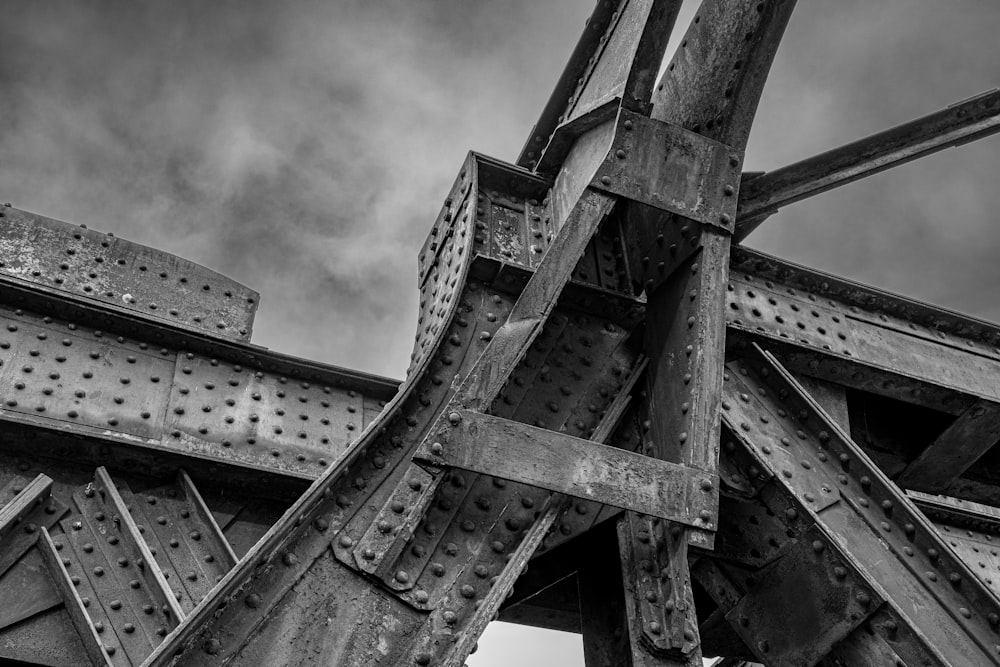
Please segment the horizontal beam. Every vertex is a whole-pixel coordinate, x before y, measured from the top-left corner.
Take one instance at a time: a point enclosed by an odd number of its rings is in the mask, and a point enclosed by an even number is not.
[[[498,477],[708,530],[714,530],[718,510],[715,489],[719,480],[716,475],[553,431],[471,411],[460,411],[449,414],[450,430],[446,442],[431,442],[422,446],[414,456],[434,465],[447,466]]]
[[[773,258],[761,253],[741,249],[732,256],[727,323],[731,345],[739,338],[766,338],[786,356],[794,357],[788,364],[809,375],[957,415],[961,414],[978,398],[1000,403],[1000,331],[992,325]]]
[[[739,243],[767,218],[782,207],[944,149],[961,145],[1000,131],[1000,89],[987,92],[957,103],[939,111],[785,167],[767,173],[742,184],[734,240]]]
[[[5,261],[0,264],[0,275],[87,300],[121,307],[137,318],[166,322],[173,326],[210,336],[249,341],[259,297],[258,293],[206,267],[161,251],[80,226],[44,217],[5,205],[0,212],[0,247]]]
[[[742,340],[767,340],[769,348],[781,352],[784,363],[797,370],[841,384],[959,415],[980,399],[1000,404],[1000,330],[994,325],[795,265],[745,248],[733,249],[728,335],[731,346]],[[21,399],[28,411],[2,410],[7,419],[38,435],[37,442],[25,442],[26,451],[48,438],[70,453],[57,456],[85,456],[84,449],[97,456],[100,443],[119,450],[119,455],[138,460],[160,458],[196,471],[215,464],[233,471],[244,469],[248,480],[260,477],[286,478],[297,489],[321,472],[322,467],[285,466],[294,452],[274,458],[269,447],[257,446],[262,454],[253,461],[230,456],[230,449],[219,446],[172,447],[169,430],[155,444],[121,436],[101,420],[93,428],[56,418],[48,397],[41,393],[48,411],[41,413]],[[61,354],[86,364],[91,347],[62,345],[62,338],[84,336],[100,344],[112,366],[101,366],[114,384],[139,365],[126,362],[129,354],[142,361],[148,355],[130,352],[133,343],[117,343],[117,331],[129,334],[130,340],[148,340],[171,347],[196,339],[185,332],[169,332],[173,338],[160,337],[168,328],[136,321],[104,307],[87,306],[34,291],[18,293],[36,298],[24,303],[0,284],[0,296],[13,307],[36,308],[39,315],[57,315],[80,324],[74,331],[58,323],[46,323],[27,312],[20,316],[9,311],[8,322],[20,328],[5,335],[15,337],[31,331],[32,345],[54,343],[53,355]],[[161,392],[171,385],[166,378],[175,376],[199,387],[214,379],[208,373],[224,366],[211,366],[211,358],[250,366],[255,361],[276,376],[285,375],[290,383],[303,380],[331,382],[338,376],[334,368],[324,368],[245,345],[226,342],[202,350],[198,364],[171,352],[164,382],[147,386]],[[333,392],[341,399],[352,389],[366,394],[358,414],[366,425],[378,408],[365,389],[383,398],[396,384],[388,380],[366,385],[358,374],[344,372],[343,385]],[[4,370],[39,382],[39,392],[45,388],[45,375],[37,362],[32,374],[19,373],[22,364],[11,356]],[[205,420],[223,418],[222,407],[202,414],[203,400],[194,405]],[[102,339],[82,325],[87,321],[104,324]],[[522,265],[506,264],[508,270],[529,278],[532,272]],[[210,439],[212,435],[189,430],[192,438]],[[86,446],[71,436],[83,436],[95,446]],[[39,344],[36,333],[48,332],[48,340]],[[173,417],[174,400],[166,399]],[[589,302],[590,309],[609,306]]]
[[[109,338],[120,336],[136,341],[142,341],[152,347],[164,347],[197,353],[251,368],[363,393],[382,400],[390,400],[398,390],[399,381],[363,372],[295,357],[247,342],[223,337],[214,337],[207,333],[180,326],[175,323],[141,317],[124,306],[90,300],[72,293],[59,291],[41,284],[35,284],[0,274],[0,307],[26,311],[42,316],[72,323],[81,327],[100,330]]]
[[[181,453],[211,465],[215,463],[264,472],[280,469],[311,481],[377,416],[392,390],[393,382],[369,382],[358,374],[277,355],[238,341],[220,339],[197,351],[183,344],[200,335],[180,332],[107,307],[79,303],[78,299],[48,293],[36,285],[18,293],[0,278],[0,382],[6,389],[0,409],[0,422],[27,426],[34,430],[65,433],[165,455]],[[82,455],[82,444],[69,449],[64,459]]]

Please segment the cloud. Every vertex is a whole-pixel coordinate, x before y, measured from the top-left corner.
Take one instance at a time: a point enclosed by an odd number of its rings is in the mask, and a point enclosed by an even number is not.
[[[1000,7],[980,0],[941,3],[894,0],[873,4],[857,0],[834,3],[799,3],[777,58],[761,104],[748,153],[748,166],[757,170],[777,167],[931,112],[998,85],[996,70],[1000,60],[994,37],[1000,29]],[[952,149],[793,206],[773,218],[749,239],[747,244],[793,260],[988,319],[1000,320],[1000,303],[992,295],[1000,279],[1000,267],[994,259],[1000,251],[1000,241],[992,199],[1000,158],[1000,139],[993,137],[972,145]]]
[[[0,133],[0,195],[22,208],[107,231],[181,255],[222,272],[262,292],[254,342],[299,355],[398,377],[405,369],[416,318],[416,254],[468,149],[473,148],[513,159],[571,48],[588,11],[565,1],[538,11],[529,3],[251,1],[204,3],[187,0],[172,3],[14,2],[0,28],[0,110],[7,125]]]

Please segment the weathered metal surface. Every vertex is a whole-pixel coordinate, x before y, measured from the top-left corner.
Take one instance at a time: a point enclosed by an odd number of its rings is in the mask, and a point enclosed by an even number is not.
[[[970,529],[943,521],[936,520],[935,525],[944,540],[978,577],[982,579],[995,595],[1000,596],[1000,540],[1000,531],[995,530],[983,531]]]
[[[563,121],[570,121],[607,99],[620,98],[622,108],[648,113],[651,93],[656,81],[661,59],[682,2],[675,0],[631,0],[619,4],[607,31],[600,39],[600,49],[588,63],[588,69],[578,82],[576,90],[567,105]]]
[[[742,159],[741,151],[672,124],[651,119],[643,115],[622,110],[616,119],[615,140],[591,183],[592,187],[705,224],[732,231],[736,212],[736,192],[739,182]]]
[[[165,485],[133,474],[113,479],[102,467],[92,476],[82,475],[71,462],[57,463],[41,461],[35,464],[53,474],[46,484],[52,495],[23,520],[19,530],[0,545],[0,555],[6,560],[12,546],[20,549],[16,563],[0,579],[0,598],[15,600],[0,616],[0,657],[22,660],[32,664],[74,664],[70,658],[54,658],[68,643],[52,640],[52,633],[79,636],[76,653],[89,656],[94,664],[139,665],[183,615],[185,610],[193,607],[236,560],[196,487],[183,471],[175,482]],[[28,489],[31,469],[19,465],[8,487]],[[9,476],[9,470],[0,466],[0,480]],[[17,641],[16,650],[5,644]],[[131,486],[143,490],[133,494]]]
[[[55,231],[44,251],[52,270],[16,265],[17,277],[0,277],[3,447],[0,482],[18,491],[40,470],[52,475],[52,497],[0,543],[0,591],[33,587],[44,555],[66,611],[43,595],[0,616],[0,657],[66,665],[67,645],[38,639],[47,629],[74,626],[93,664],[183,664],[461,665],[510,592],[532,621],[582,631],[588,664],[700,665],[701,649],[725,652],[738,665],[754,654],[770,665],[994,664],[1000,615],[994,578],[996,517],[981,508],[917,497],[937,532],[847,435],[868,426],[865,410],[879,396],[897,401],[863,444],[902,484],[978,498],[1000,499],[1000,468],[992,451],[1000,362],[1000,329],[729,245],[738,192],[744,226],[778,206],[922,154],[992,132],[998,96],[992,94],[739,186],[740,157],[766,74],[794,2],[711,0],[703,4],[656,91],[651,84],[680,3],[669,0],[602,1],[521,159],[538,173],[470,153],[441,209],[419,259],[420,311],[410,373],[392,402],[397,383],[284,357],[226,337],[228,323],[155,307],[128,271],[151,276],[153,261],[123,242],[38,219],[32,225]],[[560,546],[587,545],[585,557],[547,566],[529,594],[514,586],[535,551],[564,554]],[[87,550],[107,528],[148,576],[135,589],[114,570],[115,544]],[[883,440],[896,412],[928,425],[926,449]],[[97,476],[109,502],[99,503],[77,473],[95,460],[130,472],[116,487],[104,471]],[[771,357],[761,361],[751,342],[766,342],[798,376],[812,398]],[[164,481],[186,465],[199,482],[221,476],[227,483],[200,493],[187,475]],[[141,615],[143,594],[172,612],[155,623]],[[601,505],[596,500],[692,523],[704,531]],[[317,480],[283,518],[281,498]],[[724,352],[745,360],[722,385]],[[726,454],[718,460],[720,393]],[[56,526],[72,493],[79,511]],[[39,553],[30,549],[31,526],[42,535]]]
[[[722,382],[725,339],[722,300],[728,273],[730,239],[727,232],[733,221],[732,206],[739,184],[738,170],[760,94],[794,2],[753,3],[720,1],[704,3],[685,35],[653,96],[653,119],[674,124],[728,146],[709,170],[716,178],[709,188],[712,214],[706,218],[682,211],[682,216],[704,223],[691,231],[691,255],[665,262],[667,276],[651,278],[652,266],[643,267],[648,304],[645,350],[650,359],[647,393],[651,427],[647,446],[656,456],[715,473],[718,465],[718,396]],[[670,585],[655,596],[656,603],[640,602],[637,609],[646,642],[682,664],[696,664],[702,657],[687,557],[688,536],[676,526],[663,529],[661,562]],[[625,232],[642,241],[640,257],[657,257],[665,250],[664,215],[638,201],[631,203],[626,225],[645,227],[640,232]],[[630,540],[620,535],[623,551],[641,537],[633,532]],[[650,628],[663,622],[662,639]],[[638,574],[633,570],[630,577],[634,583]],[[703,541],[711,549],[712,537]],[[651,189],[662,187],[654,180]]]
[[[761,466],[770,470],[774,480],[795,502],[784,513],[788,523],[815,523],[837,548],[843,572],[855,571],[887,604],[886,611],[895,628],[906,627],[920,639],[897,649],[904,660],[929,661],[933,664],[964,665],[989,664],[996,661],[995,639],[1000,602],[966,564],[956,557],[930,524],[905,496],[837,426],[826,419],[814,402],[800,390],[790,375],[769,356],[761,353],[740,364],[732,363],[730,379],[725,384],[724,420],[736,438],[750,447]],[[838,501],[819,510],[823,494],[836,497]],[[762,659],[769,659],[760,645],[752,647]],[[889,633],[882,636],[891,643],[898,640]]]
[[[236,557],[197,490],[185,472],[181,471],[176,483],[135,494],[127,484],[120,482],[117,486],[156,562],[169,581],[170,590],[184,613],[189,612],[236,563]]]
[[[754,594],[745,596],[728,612],[727,617],[747,644],[756,648],[757,652],[770,666],[813,667],[838,643],[847,637],[869,617],[883,602],[866,580],[858,576],[841,576],[841,554],[832,549],[828,538],[814,526],[802,534],[790,551],[762,575]]]
[[[62,604],[62,597],[54,587],[50,575],[37,551],[31,551],[22,558],[0,578],[0,590],[4,604],[0,611],[0,629],[7,628]]]
[[[60,555],[61,548],[52,539],[47,530],[43,528],[39,548],[53,577],[55,584],[60,591],[66,603],[65,607],[85,651],[90,660],[90,664],[100,667],[113,666],[111,650],[117,653],[117,648],[110,644],[106,646],[102,641],[94,622],[86,610],[83,598],[77,588],[79,584],[74,581],[66,568]],[[132,664],[127,662],[120,661],[116,664]]]
[[[734,239],[739,243],[768,217],[782,207],[944,149],[961,145],[1000,132],[1000,90],[992,90],[954,104],[942,110],[749,180],[741,192]]]
[[[36,554],[29,553],[38,539],[40,528],[50,528],[58,522],[67,511],[66,505],[52,495],[52,479],[40,473],[26,485],[18,478],[0,487],[0,501],[8,501],[0,509],[0,598],[9,601],[0,612],[0,630],[57,605],[61,602]]]
[[[42,289],[68,293],[119,306],[140,317],[166,320],[175,325],[242,340],[249,340],[259,295],[243,285],[192,262],[106,234],[29,213],[6,206],[0,210],[3,223],[0,227],[0,275],[33,284]]]
[[[589,173],[594,167],[587,167],[588,155],[599,158],[602,154],[592,152],[585,146],[581,152],[574,151],[567,162],[573,162],[573,155],[580,155],[577,166],[562,173],[556,180],[554,191],[561,194],[566,205],[561,210],[557,194],[554,214],[558,222],[565,215],[565,223],[555,225],[561,230],[544,256],[538,268],[511,309],[504,325],[482,338],[490,342],[480,357],[466,369],[465,381],[458,389],[451,403],[456,407],[443,409],[448,415],[456,409],[488,409],[499,394],[522,356],[542,330],[542,325],[554,308],[556,299],[569,279],[573,269],[600,223],[610,210],[611,200],[596,193],[582,193],[580,175]],[[449,540],[447,535],[431,549],[422,548],[414,554],[421,565],[416,571],[429,566],[431,574],[440,578],[436,584],[433,579],[422,581],[412,568],[397,570],[393,577],[394,585],[406,591],[404,599],[417,607],[434,609],[429,620],[423,623],[418,636],[409,638],[410,652],[418,662],[429,661],[434,654],[454,655],[456,660],[464,657],[455,653],[450,630],[445,636],[437,627],[439,613],[444,621],[443,627],[471,620],[455,613],[468,603],[458,604],[459,596],[471,600],[478,597],[476,577],[487,577],[494,567],[502,569],[507,566],[494,555],[482,562],[487,550],[479,551],[479,546],[472,547],[469,555],[480,557],[480,563],[464,576],[461,569],[450,570],[429,559],[442,548],[441,557],[462,555],[462,544],[467,538]],[[503,489],[503,485],[490,483],[488,479],[467,481],[455,472],[443,486],[470,490],[453,501],[452,506],[459,506],[448,527],[448,531],[457,529],[477,534],[477,545],[489,545],[489,550],[499,555],[515,544],[506,545],[503,530],[519,531],[525,520],[512,516],[501,523],[492,518],[483,527],[496,526],[481,533],[477,513],[493,514],[494,503],[477,492],[481,484]],[[232,651],[262,659],[265,654],[275,658],[283,649],[279,646],[260,644],[267,632],[257,631],[241,641],[249,641],[244,648],[239,639],[224,643],[216,637],[205,640],[205,646],[210,646],[209,654],[221,658]],[[444,336],[432,328],[426,331],[432,335],[422,341],[418,338],[412,378],[428,359],[429,350],[437,347],[440,343],[428,346],[425,341],[442,341]],[[468,215],[457,217],[453,233],[445,237],[456,240],[451,245],[460,258],[468,244],[467,240],[459,244],[458,239],[468,239]],[[538,505],[537,494],[523,487],[507,490],[505,498],[517,500],[526,508]],[[375,487],[364,496],[376,499],[376,507],[382,506],[383,500],[401,480],[396,476]],[[435,266],[443,269],[452,265],[447,246],[435,255]],[[341,548],[350,549],[354,544],[349,525],[336,541]],[[294,526],[279,526],[272,535],[303,535],[297,539],[309,536],[301,531],[290,531]],[[428,271],[429,279],[424,282],[424,289],[437,297],[437,290],[433,282],[434,268]],[[294,581],[285,575],[277,588],[298,596],[289,586]],[[429,424],[432,431],[439,432],[447,427],[447,422],[440,419]],[[469,254],[465,251],[465,258],[455,263],[455,268],[462,278]],[[178,647],[169,642],[161,649],[160,655],[172,655]],[[235,572],[252,567],[252,557],[236,568]],[[308,579],[320,574],[310,567],[304,571]],[[356,490],[363,491],[370,486],[367,482],[353,485]],[[348,480],[331,474],[331,480],[338,485]],[[274,557],[274,545],[267,545],[266,557]],[[428,394],[423,402],[427,406],[434,405],[434,399]],[[457,610],[441,609],[443,605],[458,606]],[[390,461],[386,460],[376,468],[387,468]],[[341,515],[344,503],[340,503],[336,513]],[[350,655],[341,655],[341,659],[351,661]],[[336,646],[330,645],[328,650],[341,651]],[[225,591],[225,580],[217,591]],[[191,618],[195,619],[200,611],[196,609]],[[415,443],[412,435],[408,435],[407,441]],[[228,624],[225,629],[230,632],[235,629]],[[581,194],[583,198],[578,202],[573,201]],[[467,327],[467,323],[457,320],[460,325]],[[458,338],[457,344],[461,344],[461,336],[452,336]],[[268,588],[273,592],[276,586],[272,584]],[[339,473],[336,465],[331,472]],[[180,642],[185,629],[182,625]],[[412,419],[414,427],[420,422]],[[402,457],[393,455],[396,462]],[[438,433],[434,436],[440,439],[442,434]],[[393,468],[403,470],[394,463]],[[413,586],[414,576],[418,584]],[[448,287],[456,285],[453,280]],[[449,613],[453,620],[447,621]]]
[[[982,356],[1000,355],[1000,327],[991,323],[836,276],[789,262],[743,247],[733,249],[731,269],[733,274],[747,273],[762,284],[772,281],[786,291],[790,289],[803,294],[810,300],[833,300],[843,304],[854,318],[888,329],[903,332],[949,347],[964,349]]]
[[[414,457],[438,466],[446,466],[482,473],[600,503],[651,515],[708,530],[715,529],[713,518],[717,512],[717,477],[694,469],[524,424],[477,413],[465,411],[453,413],[457,417],[447,447],[436,441],[421,447]],[[566,460],[576,463],[566,467]]]
[[[914,303],[914,317],[905,320],[858,304],[893,303],[892,296],[866,288],[864,296],[839,290],[838,279],[742,250],[733,262],[728,298],[727,325],[731,330],[775,341],[791,365],[811,375],[955,414],[963,413],[977,396],[996,402],[1000,397],[993,379],[1000,370],[1000,353],[972,337],[945,334],[935,323],[921,324],[933,316],[958,328],[964,325],[959,321],[950,321],[949,315]]]
[[[368,428],[358,445],[354,445],[296,504],[289,517],[303,517],[305,532],[296,530],[293,521],[277,526],[264,537],[152,658],[153,665],[172,661],[179,648],[190,647],[181,659],[211,664],[240,655],[248,659],[284,661],[288,640],[297,641],[294,636],[277,643],[265,633],[250,640],[250,634],[277,604],[287,610],[300,609],[303,613],[327,601],[308,592],[330,590],[339,601],[337,618],[357,618],[378,608],[396,619],[391,627],[379,624],[357,628],[357,633],[322,639],[299,633],[298,647],[306,641],[331,660],[370,650],[380,652],[385,660],[400,657],[407,647],[393,645],[401,631],[413,632],[419,619],[401,602],[378,592],[336,561],[321,555],[329,550],[329,540],[353,515],[358,502],[396,471],[386,489],[391,491],[403,470],[401,445],[425,428],[434,414],[429,408],[447,395],[445,380],[471,361],[467,348],[480,349],[478,332],[495,331],[504,317],[496,316],[505,299],[480,287],[462,299],[455,287],[463,281],[472,239],[470,220],[456,215],[455,230],[439,250],[424,282],[413,369],[405,386],[382,414],[388,429]],[[252,595],[254,600],[251,612],[242,600]],[[309,577],[296,587],[296,582],[308,571]],[[299,627],[306,633],[310,623]]]
[[[327,374],[315,383],[306,368],[291,376],[262,369],[260,362],[249,365],[165,347],[98,329],[16,309],[0,308],[0,383],[13,389],[4,396],[0,418],[39,428],[82,435],[95,440],[116,442],[261,470],[279,470],[311,480],[365,427],[365,393],[325,383],[340,379]]]

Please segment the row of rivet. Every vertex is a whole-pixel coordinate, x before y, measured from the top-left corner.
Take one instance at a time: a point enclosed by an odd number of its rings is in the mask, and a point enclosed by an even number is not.
[[[962,586],[964,566],[919,515],[911,515],[902,495],[875,469],[867,470],[864,461],[830,429],[811,423],[820,422],[809,405],[798,400],[794,391],[766,366],[760,372],[763,382],[751,378],[746,368],[740,370],[740,381],[750,389],[742,395],[769,395],[765,382],[779,386],[774,393],[778,399],[790,406],[761,414],[753,421],[747,419],[739,423],[739,431],[749,433],[760,432],[766,440],[780,443],[782,447],[794,452],[804,446],[812,447],[813,454],[801,460],[798,475],[789,467],[779,468],[780,479],[792,488],[801,488],[799,477],[819,474],[829,480],[829,484],[840,487],[840,497],[851,505],[879,535],[901,562],[955,618],[961,621],[983,647],[990,646],[989,640],[976,634],[977,621],[987,619],[994,634],[1000,629],[1000,613],[992,596],[974,582],[966,588]],[[943,571],[950,586],[943,588],[938,585],[939,571]],[[724,411],[735,410],[736,402],[723,403]],[[782,441],[784,431],[796,437]],[[759,445],[763,457],[770,455]],[[952,600],[956,594],[961,602]]]
[[[300,576],[304,562],[312,561],[297,554],[310,548],[318,553],[329,543],[329,535],[334,533],[334,550],[351,549],[357,542],[347,534],[338,534],[363,499],[393,470],[401,457],[396,453],[392,454],[393,465],[386,459],[385,448],[398,453],[421,429],[420,409],[424,407],[415,395],[417,386],[404,386],[399,393],[407,399],[381,414],[382,427],[370,432],[369,440],[355,444],[355,455],[338,476],[329,478],[319,497],[309,501],[284,542],[283,568],[256,567],[248,572],[249,576],[231,596],[218,601],[223,607],[214,622],[225,625],[228,635],[240,637],[233,645],[223,646],[210,625],[194,635],[186,645],[199,644],[202,653],[221,658],[235,653],[250,637],[259,620],[278,600],[282,591]],[[458,301],[454,293],[464,272],[465,263],[461,252],[466,234],[463,228],[435,256],[421,289],[421,314],[408,378],[415,383],[417,376],[427,386],[445,388],[444,373],[452,374],[456,371],[453,352],[441,344],[445,337],[459,330],[452,320],[458,319]],[[203,659],[188,651],[187,656],[198,665]],[[470,283],[466,288],[474,292],[479,291],[478,285]],[[241,598],[244,605],[227,604]],[[465,181],[465,169],[459,179]],[[245,609],[254,610],[253,614],[246,614]],[[273,559],[280,555],[275,553],[268,556]]]

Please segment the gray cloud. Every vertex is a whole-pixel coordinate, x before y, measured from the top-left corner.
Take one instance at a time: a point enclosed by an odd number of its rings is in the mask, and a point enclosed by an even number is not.
[[[961,0],[944,4],[922,0],[894,0],[875,3],[851,0],[832,3],[800,2],[774,66],[751,138],[748,159],[751,168],[773,168],[938,109],[998,85],[1000,54],[994,38],[1000,28],[1000,7],[985,0]],[[754,234],[748,244],[806,264],[992,320],[1000,320],[1000,300],[993,295],[1000,282],[1000,235],[991,201],[1000,164],[1000,139],[993,137],[969,146],[953,149],[788,208]]]
[[[473,148],[512,159],[573,44],[587,11],[569,2],[555,3],[538,12],[525,2],[295,2],[255,1],[247,2],[96,2],[10,3],[0,30],[0,108],[7,125],[0,135],[0,193],[19,207],[104,230],[193,259],[262,291],[255,342],[308,357],[395,376],[404,372],[416,315],[416,253],[467,150]]]
[[[416,254],[467,149],[513,160],[578,36],[593,3],[578,1],[378,1],[260,0],[176,1],[7,0],[0,28],[0,198],[44,215],[81,223],[181,255],[232,276],[262,292],[255,342],[294,354],[397,377],[405,371],[416,314]],[[997,84],[1000,6],[988,0],[907,0],[812,2],[802,0],[776,60],[751,140],[747,168],[772,168],[931,111]],[[782,256],[992,319],[1000,319],[1000,301],[992,296],[1000,278],[1000,241],[992,199],[1000,166],[1000,139],[943,154],[790,208],[767,223],[748,243]],[[516,659],[522,665],[581,664],[575,638]],[[483,641],[499,651],[534,640],[500,626]],[[483,651],[472,659],[474,665],[507,664]]]

